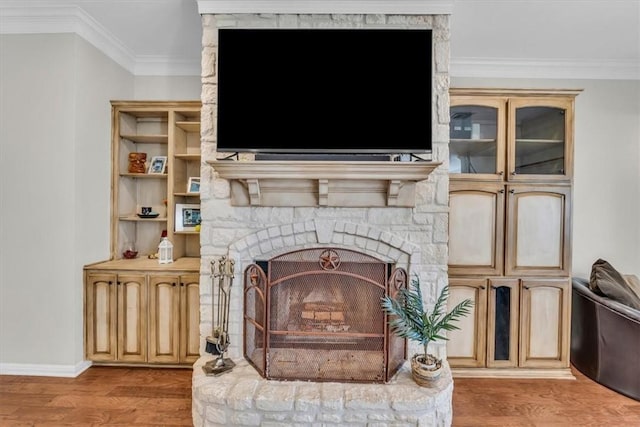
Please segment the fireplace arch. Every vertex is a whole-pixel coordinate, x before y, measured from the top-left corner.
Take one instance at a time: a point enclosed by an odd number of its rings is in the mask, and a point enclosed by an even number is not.
[[[380,307],[380,299],[386,295],[394,296],[398,290],[406,287],[407,275],[405,270],[358,251],[329,247],[296,250],[249,266],[244,271],[244,356],[266,379],[359,382],[387,382],[404,363],[406,356],[406,341],[390,333],[386,315]]]

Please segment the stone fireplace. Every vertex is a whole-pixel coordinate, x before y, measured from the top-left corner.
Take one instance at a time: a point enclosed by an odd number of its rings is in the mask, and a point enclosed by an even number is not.
[[[277,381],[263,379],[255,368],[267,360],[247,355],[252,364],[244,360],[245,336],[256,338],[255,330],[245,324],[245,314],[255,312],[255,299],[247,306],[243,285],[252,267],[259,267],[267,279],[272,271],[267,264],[292,252],[319,255],[328,250],[362,254],[364,260],[376,260],[388,281],[393,268],[400,268],[419,278],[427,301],[434,304],[437,293],[447,284],[448,195],[449,15],[441,7],[436,14],[407,12],[378,14],[280,13],[208,13],[203,4],[217,2],[199,2],[203,25],[202,86],[202,147],[201,194],[202,216],[201,243],[201,358],[194,367],[193,412],[195,425],[449,425],[451,421],[451,394],[453,386],[450,373],[446,373],[434,389],[420,388],[413,383],[404,364],[401,368],[388,361],[397,359],[397,351],[384,346],[373,358],[387,359],[387,367],[370,376],[382,384],[347,383],[349,376],[320,378],[304,377],[326,382]],[[217,170],[216,133],[216,71],[217,29],[222,27],[253,28],[428,28],[433,30],[434,79],[433,84],[433,143],[432,162],[411,162],[405,166],[414,169],[418,163],[440,166],[421,175],[406,170],[396,176],[394,168],[360,172],[366,166],[354,166],[354,176],[349,170],[335,171],[330,165],[320,172],[304,170],[305,180],[298,180],[295,175],[280,176],[275,170],[260,171],[253,177],[244,168],[253,163],[250,156],[242,158],[233,171]],[[327,282],[329,291],[322,294],[304,288],[284,291],[275,298],[296,300],[272,321],[281,336],[274,348],[327,350],[327,343],[313,347],[313,334],[328,332],[375,335],[389,340],[382,321],[375,329],[363,329],[345,313],[345,306],[354,303],[346,286],[333,275]],[[213,313],[210,262],[224,255],[236,260],[235,279],[231,294],[228,356],[238,364],[232,372],[218,377],[206,377],[200,367],[212,357],[204,352],[205,338],[211,334]],[[306,360],[297,351],[271,351],[269,363],[284,366]],[[349,367],[347,343],[342,343],[338,352],[331,355],[338,364]],[[442,357],[446,356],[444,343],[435,343],[430,351]],[[297,374],[278,372],[271,378],[297,380]],[[413,344],[409,344],[408,355],[421,350]],[[255,353],[255,342],[247,353]],[[282,164],[283,175],[290,166]]]

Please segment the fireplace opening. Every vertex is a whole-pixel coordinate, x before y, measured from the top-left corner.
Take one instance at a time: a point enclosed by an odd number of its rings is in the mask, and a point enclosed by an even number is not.
[[[379,304],[384,295],[394,296],[398,290],[406,287],[407,275],[405,270],[360,252],[336,248],[316,248],[290,252],[265,261],[257,261],[246,268],[244,274],[244,356],[266,379],[386,383],[404,363],[406,355],[406,341],[390,333],[386,315]]]

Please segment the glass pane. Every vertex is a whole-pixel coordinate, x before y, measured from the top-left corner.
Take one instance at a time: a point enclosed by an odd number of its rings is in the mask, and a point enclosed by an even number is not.
[[[511,299],[511,288],[504,286],[495,288],[495,327],[494,360],[509,360],[510,336],[510,325],[511,309],[510,305]]]
[[[483,106],[456,106],[450,108],[450,173],[487,173],[496,174],[497,144],[497,120],[498,112],[496,108]]]
[[[565,109],[550,107],[524,107],[516,110],[516,145],[515,156],[516,174],[564,174],[565,130]]]

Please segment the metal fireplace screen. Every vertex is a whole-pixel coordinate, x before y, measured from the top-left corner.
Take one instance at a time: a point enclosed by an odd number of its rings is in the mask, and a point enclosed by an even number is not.
[[[392,269],[392,265],[358,252],[335,248],[318,248],[290,252],[267,261],[251,264],[245,271],[244,346],[245,358],[267,379],[360,382],[386,382],[392,377],[406,359],[406,341],[390,333],[386,316],[379,303],[384,294],[394,296],[397,291],[406,286],[407,275],[403,269]]]

